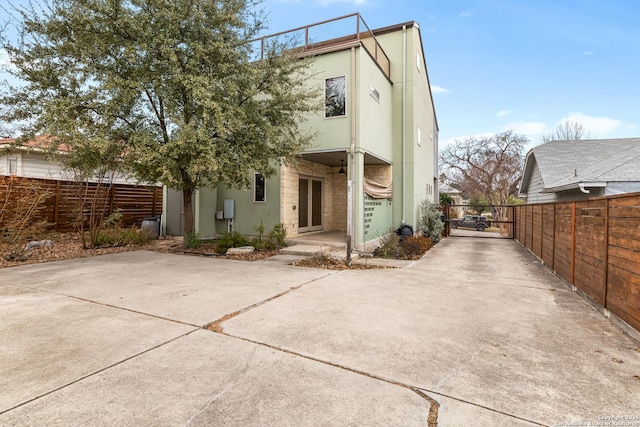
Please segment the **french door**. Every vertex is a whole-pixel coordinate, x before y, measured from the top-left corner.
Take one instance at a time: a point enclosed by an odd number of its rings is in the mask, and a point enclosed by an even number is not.
[[[315,178],[300,177],[299,180],[299,232],[306,232],[322,230],[322,180]]]

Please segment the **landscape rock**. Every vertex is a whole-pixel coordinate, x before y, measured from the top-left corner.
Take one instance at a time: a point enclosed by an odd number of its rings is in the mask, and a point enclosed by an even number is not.
[[[25,245],[25,246],[24,250],[29,251],[36,249],[38,249],[44,247],[48,249],[54,248],[53,247],[54,243],[50,240],[42,240],[38,241],[31,241]]]
[[[256,249],[252,246],[242,246],[244,247],[233,248],[229,248],[226,253],[228,255],[234,255],[249,254],[254,252],[255,250]]]

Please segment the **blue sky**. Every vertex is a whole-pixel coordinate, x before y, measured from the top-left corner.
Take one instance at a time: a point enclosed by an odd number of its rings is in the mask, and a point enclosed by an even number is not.
[[[592,138],[640,137],[640,0],[470,0],[266,0],[261,4],[270,16],[270,32],[278,32],[359,11],[370,28],[374,29],[413,20],[420,24],[429,74],[439,123],[441,145],[455,138],[498,133],[510,129],[527,136],[531,146],[539,144],[542,133],[550,133],[562,120],[571,119],[582,123]]]
[[[420,25],[439,124],[441,146],[454,139],[472,135],[489,135],[511,129],[528,137],[532,146],[540,143],[541,135],[552,130],[562,121],[568,119],[582,122],[592,138],[640,137],[640,0],[373,0],[265,0],[261,5],[269,14],[269,34],[360,11],[369,28],[373,29],[414,20]],[[6,15],[0,8],[0,21],[5,21]]]

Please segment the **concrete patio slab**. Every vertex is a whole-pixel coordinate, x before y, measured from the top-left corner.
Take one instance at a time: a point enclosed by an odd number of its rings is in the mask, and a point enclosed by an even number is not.
[[[192,327],[101,305],[40,291],[5,285],[0,287],[0,311],[2,319],[0,325],[0,412],[58,389],[194,330]]]
[[[465,245],[476,246],[469,242],[437,245],[424,259],[408,269],[348,271],[329,277],[223,323],[225,333],[275,346],[293,352],[418,387],[533,423],[548,424],[570,420],[597,421],[600,415],[608,413],[640,413],[640,354],[636,343],[617,329],[577,295],[567,289],[512,241],[485,238],[482,242],[484,255],[477,261],[455,266],[455,260],[465,259]],[[501,268],[489,266],[489,259]]]
[[[132,252],[6,269],[1,272],[0,285],[9,284],[53,292],[119,307],[197,326],[205,325],[224,316],[275,296],[290,289],[329,275],[335,272],[290,267],[283,265],[270,265],[267,271],[262,264],[253,264],[242,261],[141,251]]]
[[[0,425],[430,425],[426,416],[438,406],[438,425],[544,425],[602,422],[601,416],[640,415],[640,345],[620,331],[577,295],[570,291],[516,243],[508,240],[451,238],[440,243],[421,260],[399,269],[334,271],[288,266],[281,260],[245,262],[141,251],[4,269],[0,273]],[[218,319],[226,336],[199,328]]]
[[[235,425],[239,426],[268,425],[289,426],[312,425],[342,426],[365,425],[380,425],[425,426],[431,404],[410,390],[243,341],[200,330],[117,366],[71,385],[62,390],[0,416],[0,425],[40,426],[53,424],[102,426],[125,425],[148,426],[168,425],[195,426]]]

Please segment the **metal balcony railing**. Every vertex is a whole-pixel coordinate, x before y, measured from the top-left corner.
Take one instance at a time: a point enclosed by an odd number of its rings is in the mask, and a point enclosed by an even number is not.
[[[251,42],[253,55],[252,60],[262,60],[268,50],[275,47],[284,47],[290,49],[299,49],[305,52],[311,52],[318,49],[329,48],[356,41],[361,44],[376,62],[387,78],[390,78],[390,60],[359,13],[356,13],[313,24],[260,38]]]

